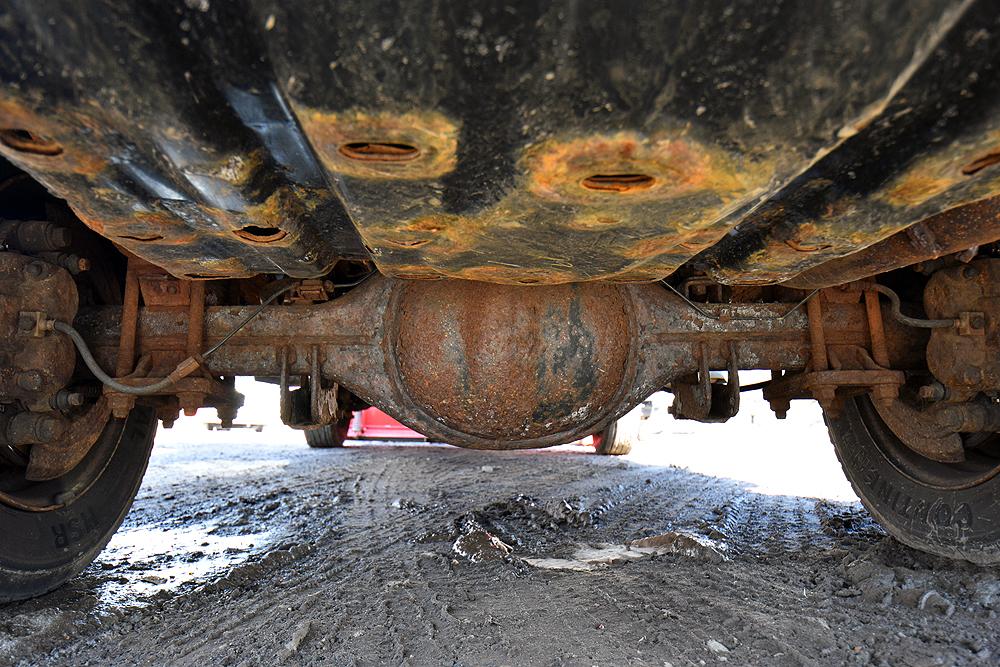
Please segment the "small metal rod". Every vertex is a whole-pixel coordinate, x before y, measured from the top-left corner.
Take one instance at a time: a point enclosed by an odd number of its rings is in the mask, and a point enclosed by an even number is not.
[[[890,368],[890,362],[880,306],[877,291],[867,288],[864,292],[865,304],[871,342],[873,359],[876,363],[884,368]]]
[[[299,281],[295,281],[280,288],[274,292],[217,343],[203,353],[200,358],[205,359],[216,352],[222,346],[262,312],[266,306],[267,306],[280,296],[290,291],[299,284]],[[359,285],[369,279],[377,271],[373,271],[352,282],[334,284],[333,288],[353,287]]]
[[[744,393],[749,392],[760,390],[765,388],[771,384],[773,380],[768,380],[759,382],[746,385],[741,385],[739,390]]]
[[[869,288],[875,291],[886,296],[889,300],[891,304],[891,311],[894,318],[901,323],[917,328],[949,328],[955,326],[955,320],[949,319],[925,319],[913,318],[902,314],[901,309],[901,302],[899,297],[895,291],[881,284],[873,283]]]
[[[135,362],[135,354],[138,325],[140,288],[138,278],[131,261],[129,261],[125,279],[125,286],[121,322],[121,330],[116,369],[116,375],[121,378],[132,372]]]
[[[690,307],[704,317],[715,320],[775,320],[779,321],[785,319],[809,301],[821,289],[815,289],[781,315],[777,316],[748,316],[732,315],[724,317],[707,311],[688,298],[667,281],[662,280],[661,283],[667,287],[679,297]],[[723,305],[733,305],[731,304],[720,304]]]
[[[215,353],[222,346],[262,312],[266,306],[267,306],[280,296],[288,292],[298,285],[298,280],[282,287],[275,291],[267,298],[235,327],[230,331],[217,343],[200,355],[204,359]]]
[[[191,282],[190,289],[190,298],[188,316],[187,354],[193,356],[200,352],[204,335],[205,305],[205,282],[200,280]]]
[[[823,317],[821,299],[814,299],[809,302],[807,307],[811,348],[811,363],[813,371],[822,371],[829,369],[829,362],[825,340],[825,332],[823,326]]]

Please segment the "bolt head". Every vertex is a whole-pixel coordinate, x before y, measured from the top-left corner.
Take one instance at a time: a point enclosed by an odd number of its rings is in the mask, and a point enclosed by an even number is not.
[[[924,385],[918,390],[918,394],[921,399],[928,400],[934,400],[936,392],[932,385]]]
[[[39,440],[49,442],[55,440],[61,433],[61,425],[60,421],[53,417],[49,416],[45,416],[38,419],[35,424],[35,433]]]
[[[43,263],[38,261],[33,261],[26,264],[23,270],[26,276],[30,278],[39,278],[43,276],[45,272],[45,267]]]
[[[976,267],[972,266],[967,266],[963,268],[962,273],[963,277],[970,280],[975,278],[979,275],[979,271]]]
[[[968,367],[963,370],[960,376],[962,382],[966,385],[973,385],[978,383],[981,378],[981,372],[978,368]]]

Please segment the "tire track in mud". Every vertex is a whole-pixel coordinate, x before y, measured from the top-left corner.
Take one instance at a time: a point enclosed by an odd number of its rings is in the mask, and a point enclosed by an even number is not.
[[[71,640],[51,641],[65,626],[26,637],[19,654],[8,654],[29,664],[359,664],[562,664],[571,665],[716,663],[725,656],[730,664],[896,664],[901,656],[932,664],[976,663],[994,644],[967,644],[965,637],[989,636],[991,605],[1000,611],[1000,580],[992,573],[920,558],[877,533],[857,506],[754,493],[742,482],[567,453],[484,453],[422,447],[380,447],[318,452],[281,449],[290,462],[284,469],[250,472],[236,479],[191,481],[190,496],[228,493],[254,507],[280,502],[272,513],[249,512],[255,530],[267,521],[275,540],[222,577],[173,591],[136,609],[122,608],[117,621],[69,632]],[[718,562],[681,554],[656,554],[584,572],[544,570],[526,564],[526,556],[560,555],[588,542],[620,544],[673,530],[690,531],[725,543],[728,561]],[[218,501],[163,500],[176,492],[167,488],[141,500],[137,518],[175,521],[222,506],[225,516],[241,509]],[[474,563],[452,548],[469,519],[513,542],[514,552]],[[907,602],[930,587],[956,603],[949,617]],[[0,636],[15,619],[0,608]],[[713,653],[709,642],[720,642],[730,653]],[[34,604],[39,613],[49,612],[44,599]]]

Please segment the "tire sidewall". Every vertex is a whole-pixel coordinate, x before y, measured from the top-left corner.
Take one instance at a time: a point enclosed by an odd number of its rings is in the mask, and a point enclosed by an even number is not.
[[[881,450],[864,419],[858,403],[849,400],[844,402],[841,414],[835,419],[827,419],[832,439],[846,476],[869,511],[887,531],[902,542],[915,548],[951,558],[960,558],[982,564],[1000,562],[1000,475],[969,488],[938,488],[915,479],[900,470]]]
[[[124,420],[114,420],[109,423],[95,448],[104,444],[114,448],[107,464],[87,491],[62,509],[44,512],[27,512],[0,505],[0,533],[4,536],[0,544],[0,602],[31,597],[54,589],[86,567],[106,545],[125,517],[142,481],[148,461],[156,428],[155,416],[151,410],[137,408]]]

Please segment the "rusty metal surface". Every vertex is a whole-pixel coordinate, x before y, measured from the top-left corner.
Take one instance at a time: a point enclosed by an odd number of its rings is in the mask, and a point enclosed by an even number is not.
[[[1000,386],[1000,313],[996,307],[1000,293],[1000,259],[978,259],[967,265],[940,270],[932,276],[924,291],[924,306],[928,317],[935,319],[956,319],[962,326],[932,330],[927,347],[927,365],[934,376],[949,389],[950,400],[959,401],[969,399],[978,391],[996,391]]]
[[[707,365],[707,355],[701,344],[697,348],[699,367],[698,372],[688,377],[683,377],[669,385],[670,392],[675,396],[669,411],[676,419],[691,419],[706,423],[723,423],[738,413],[740,402],[739,362],[735,343],[731,343],[726,382],[714,382]]]
[[[398,310],[390,315],[395,332],[393,346],[401,387],[412,402],[447,427],[488,440],[530,440],[595,422],[609,406],[621,401],[620,391],[627,382],[635,333],[628,290],[599,284],[526,288],[464,281],[443,281],[431,283],[404,282],[395,300]]]
[[[918,410],[897,399],[892,401],[874,402],[876,411],[889,428],[906,446],[925,457],[935,461],[947,463],[957,463],[965,460],[965,452],[961,436],[953,430],[942,425],[933,412],[926,412]]]
[[[515,284],[658,280],[683,266],[706,269],[728,283],[780,282],[812,267],[856,251],[932,215],[1000,191],[1000,108],[998,15],[989,0],[936,2],[737,4],[639,2],[623,13],[594,2],[433,4],[348,0],[301,3],[115,2],[96,12],[78,3],[16,1],[4,8],[0,25],[0,154],[31,173],[97,231],[178,277],[196,278],[281,273],[299,277],[321,277],[338,257],[372,258],[384,274],[414,278],[459,278]]]
[[[700,369],[725,370],[735,362],[740,369],[805,368],[811,358],[807,318],[801,309],[787,316],[789,303],[702,304],[709,317],[694,310],[673,293],[658,285],[521,287],[471,283],[399,281],[376,276],[338,299],[318,304],[269,306],[209,359],[212,375],[251,375],[279,378],[287,354],[286,377],[313,377],[317,362],[324,381],[339,385],[430,437],[463,446],[500,448],[556,445],[597,430],[655,391]],[[139,317],[137,354],[152,361],[147,375],[159,378],[187,356],[185,321],[166,310],[142,309]],[[104,364],[114,361],[119,333],[120,308],[104,307],[83,310],[76,322]],[[843,344],[868,344],[865,306],[857,299],[829,307],[830,339]],[[204,344],[215,344],[247,315],[249,308],[216,306],[206,309]]]
[[[136,348],[140,291],[139,279],[134,267],[130,266],[126,271],[123,304],[120,313],[120,336],[115,367],[117,376],[122,377],[132,372],[135,362],[135,352]]]
[[[898,396],[899,390],[905,383],[905,374],[901,371],[882,369],[860,370],[827,370],[789,373],[773,379],[763,392],[765,400],[776,404],[782,409],[787,410],[788,401],[795,399],[816,399],[828,415],[838,415],[840,407],[839,399],[858,393],[871,393],[875,402],[894,400]]]
[[[251,375],[304,382],[296,423],[309,427],[323,411],[312,405],[312,390],[320,398],[337,385],[430,437],[457,445],[484,448],[515,448],[557,445],[601,428],[653,392],[710,370],[771,369],[805,370],[811,362],[812,347],[807,314],[792,303],[700,303],[697,310],[661,285],[594,285],[523,287],[456,281],[402,281],[375,276],[342,296],[322,303],[267,306],[209,359],[207,371],[214,376]],[[840,387],[891,397],[902,383],[902,370],[882,370],[870,357],[871,338],[868,306],[858,289],[833,291],[823,301],[822,320],[831,371],[813,376],[799,393],[831,395]],[[139,311],[137,355],[146,362],[141,375],[160,378],[189,355],[187,322],[175,310],[154,308]],[[114,361],[119,337],[120,307],[85,308],[75,321],[103,365]],[[215,306],[206,308],[203,344],[214,345],[248,315],[248,307]],[[891,360],[922,360],[923,337],[885,337]],[[285,413],[293,413],[290,390]]]
[[[0,400],[7,402],[19,400],[38,411],[48,411],[50,402],[58,391],[68,383],[73,373],[75,361],[75,351],[70,340],[60,337],[34,335],[34,324],[24,321],[23,313],[44,313],[46,318],[58,318],[69,322],[75,317],[78,306],[77,290],[72,277],[64,270],[46,262],[11,252],[0,252]]]
[[[1000,196],[953,208],[929,218],[861,251],[828,262],[804,272],[785,282],[786,286],[804,289],[834,286],[955,253],[1000,240]]]
[[[894,83],[891,93],[859,121],[842,129],[842,143],[739,223],[738,231],[698,257],[698,262],[724,283],[780,283],[806,270],[855,251],[953,207],[995,195],[1000,189],[1000,172],[987,156],[995,154],[1000,140],[1000,88],[993,79],[1000,51],[1000,40],[971,40],[971,34],[994,34],[1000,25],[1000,19],[992,2],[967,3],[959,10],[945,11],[923,45],[915,51],[911,66]]]
[[[32,445],[29,461],[24,477],[30,481],[44,481],[57,479],[74,469],[84,458],[96,442],[107,425],[111,414],[111,406],[106,398],[102,397],[81,415],[72,420],[69,426],[57,441]]]

